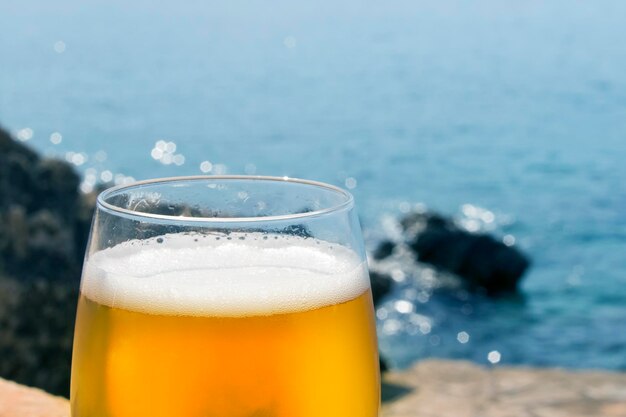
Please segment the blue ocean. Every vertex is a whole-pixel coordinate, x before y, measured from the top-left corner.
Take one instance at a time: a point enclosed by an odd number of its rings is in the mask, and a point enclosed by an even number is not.
[[[315,1],[179,2],[61,0],[53,2],[24,0],[0,3],[0,123],[32,147],[48,155],[69,160],[83,175],[82,190],[89,191],[100,181],[122,182],[154,177],[208,173],[283,175],[326,181],[349,189],[355,196],[369,249],[394,232],[394,219],[422,205],[454,216],[470,230],[485,230],[516,245],[532,258],[533,264],[522,282],[520,298],[495,300],[465,293],[426,294],[401,272],[395,290],[378,309],[380,348],[393,367],[401,368],[426,357],[462,358],[488,364],[512,364],[626,370],[626,1],[530,0]]]

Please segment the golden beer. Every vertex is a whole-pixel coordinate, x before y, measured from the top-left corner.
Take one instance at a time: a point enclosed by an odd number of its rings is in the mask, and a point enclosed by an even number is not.
[[[374,417],[378,415],[379,399],[378,361],[372,301],[365,268],[347,249],[308,239],[250,235],[234,236],[227,242],[188,236],[168,236],[165,240],[122,244],[93,255],[85,267],[76,325],[72,378],[72,417]]]

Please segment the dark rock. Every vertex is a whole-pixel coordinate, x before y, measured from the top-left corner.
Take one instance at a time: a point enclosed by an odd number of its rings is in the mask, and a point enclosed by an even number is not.
[[[69,391],[71,354],[73,331],[73,324],[79,288],[62,282],[52,282],[42,279],[23,282],[3,276],[0,280],[0,293],[4,293],[4,297],[0,297],[0,362],[0,375],[28,385],[44,388],[54,393],[67,396]]]
[[[517,249],[506,245],[487,234],[474,234],[460,228],[450,219],[437,214],[429,213],[413,213],[402,219],[401,223],[407,235],[407,242],[410,248],[414,250],[419,261],[431,264],[440,269],[455,274],[463,279],[469,289],[482,289],[489,295],[494,295],[516,291],[520,280],[530,263],[529,259]]]
[[[12,204],[27,206],[31,203],[32,196],[28,193],[22,193],[22,191],[36,186],[34,178],[31,171],[33,166],[38,162],[39,158],[36,153],[24,146],[14,141],[7,132],[0,128],[0,210],[5,211]]]
[[[388,240],[383,240],[377,247],[373,253],[373,257],[377,260],[381,260],[386,258],[390,256],[393,252],[396,246],[395,242]]]
[[[83,255],[87,240],[95,201],[93,195],[82,195],[78,189],[80,178],[70,165],[64,162],[42,158],[23,144],[13,140],[8,133],[0,128],[0,330],[0,376],[33,386],[37,386],[55,394],[68,395],[73,329]]]
[[[403,217],[400,221],[400,223],[405,233],[409,240],[428,228],[435,229],[449,229],[454,230],[458,229],[451,218],[432,212],[413,212]]]
[[[373,299],[374,305],[378,305],[382,298],[390,292],[392,288],[393,282],[392,278],[386,274],[381,273],[373,271],[370,271],[370,280]],[[379,362],[380,372],[383,373],[389,369],[385,359],[383,358],[382,354],[379,354]]]
[[[382,273],[374,271],[370,271],[370,280],[373,299],[374,304],[377,305],[383,297],[389,293],[392,289],[393,281],[389,275]]]
[[[381,356],[379,356],[379,364],[380,372],[383,373],[389,370],[389,368],[387,364],[387,361]]]
[[[75,215],[76,209],[79,203],[80,195],[78,191],[80,180],[78,175],[73,168],[63,161],[57,160],[43,159],[31,169],[35,180],[36,188],[33,189],[31,194],[33,198],[30,206],[31,210],[39,210],[43,208],[50,210],[55,215],[59,217],[66,223],[73,223],[75,219]]]
[[[4,131],[0,129],[0,219],[4,227],[0,227],[0,274],[7,274],[25,280],[45,279],[66,281],[71,280],[75,286],[79,283],[81,264],[89,227],[93,205],[87,205],[78,190],[79,176],[67,163],[55,160],[43,159],[21,143],[15,141]]]

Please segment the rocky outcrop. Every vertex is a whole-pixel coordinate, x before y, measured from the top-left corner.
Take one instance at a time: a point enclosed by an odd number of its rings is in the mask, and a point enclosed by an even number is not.
[[[56,160],[43,159],[25,146],[15,141],[4,131],[0,130],[0,216],[3,226],[0,230],[0,266],[5,274],[19,276],[21,280],[34,280],[42,278],[52,281],[78,280],[91,217],[92,207],[88,206],[78,190],[80,179],[78,175],[67,163]]]
[[[373,253],[375,260],[385,259],[394,253],[397,245],[402,245],[412,251],[417,261],[432,265],[441,271],[453,274],[460,278],[467,289],[480,291],[493,296],[517,291],[519,282],[530,264],[529,258],[515,247],[507,245],[486,233],[472,233],[457,226],[453,219],[431,212],[414,212],[399,220],[404,237],[402,242],[382,241]]]
[[[50,392],[66,395],[69,391],[70,363],[74,322],[82,262],[94,203],[78,191],[80,177],[66,162],[42,158],[23,144],[13,140],[8,133],[0,129],[0,330],[0,375],[16,381],[40,387]]]

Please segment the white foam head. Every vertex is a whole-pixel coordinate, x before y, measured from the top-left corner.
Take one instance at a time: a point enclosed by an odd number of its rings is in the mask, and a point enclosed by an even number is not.
[[[238,316],[267,315],[309,310],[352,300],[367,290],[369,283],[366,266],[356,253],[342,246],[322,241],[291,236],[232,233],[228,236],[174,234],[146,240],[126,242],[90,255],[85,267],[81,291],[87,297],[103,305],[152,314],[206,316]]]

